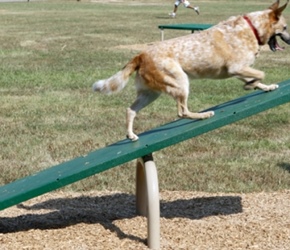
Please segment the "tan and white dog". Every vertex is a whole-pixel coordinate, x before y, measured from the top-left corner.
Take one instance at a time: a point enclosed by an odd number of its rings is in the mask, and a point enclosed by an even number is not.
[[[193,113],[188,110],[187,103],[189,92],[189,81],[188,76],[196,79],[208,78],[213,79],[222,79],[232,77],[236,77],[244,82],[244,89],[260,89],[264,91],[271,91],[279,87],[276,84],[266,85],[261,82],[264,77],[264,72],[254,69],[250,67],[254,62],[260,50],[260,46],[268,43],[272,51],[282,49],[277,42],[276,37],[280,36],[283,41],[290,45],[290,36],[287,30],[287,26],[282,14],[288,3],[280,7],[278,0],[266,10],[249,13],[245,15],[230,17],[229,19],[201,32],[161,42],[150,47],[136,56],[119,72],[107,79],[98,81],[93,84],[93,90],[102,92],[108,94],[122,90],[127,83],[131,74],[136,70],[136,76],[135,83],[137,91],[137,98],[130,108],[127,109],[127,137],[133,141],[138,140],[138,136],[133,132],[133,123],[137,112],[155,100],[163,92],[168,94],[176,100],[178,111],[178,116],[183,118],[202,119],[208,118],[214,115],[213,111],[198,113]]]

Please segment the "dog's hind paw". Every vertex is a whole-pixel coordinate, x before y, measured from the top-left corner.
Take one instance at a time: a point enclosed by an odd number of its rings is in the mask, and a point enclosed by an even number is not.
[[[210,111],[206,112],[200,113],[201,115],[201,119],[206,119],[211,117],[215,115],[214,111]]]
[[[211,117],[215,115],[215,112],[213,111],[209,111],[209,115],[211,115],[208,117]]]
[[[208,112],[204,112],[196,113],[188,112],[184,115],[180,116],[180,115],[178,116],[184,118],[197,119],[207,119],[213,116],[214,116],[215,112],[214,114],[214,111],[206,111]]]
[[[132,134],[125,136],[132,141],[137,141],[139,138],[136,134],[132,133]]]

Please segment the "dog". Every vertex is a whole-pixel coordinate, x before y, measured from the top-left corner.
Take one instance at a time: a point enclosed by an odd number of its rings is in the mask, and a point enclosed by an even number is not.
[[[189,77],[196,79],[201,79],[205,78],[214,79],[223,79],[231,77],[235,77],[243,81],[245,90],[258,89],[265,91],[271,91],[280,87],[276,84],[266,85],[261,82],[264,77],[264,72],[255,69],[251,67],[259,53],[260,46],[268,44],[272,51],[282,50],[275,38],[279,36],[285,43],[290,44],[290,37],[284,17],[282,15],[283,10],[287,7],[289,0],[283,6],[279,6],[279,0],[278,0],[265,10],[253,12],[243,15],[231,17],[227,20],[219,23],[206,30],[185,36],[172,39],[157,43],[142,52],[129,61],[119,72],[107,79],[98,81],[93,84],[93,90],[108,94],[120,91],[125,87],[132,73],[136,71],[135,84],[136,85],[137,97],[133,104],[127,110],[126,116],[127,130],[127,137],[133,141],[138,140],[138,136],[133,132],[133,123],[136,116],[137,112],[158,98],[161,93],[165,93],[173,97],[177,103],[178,116],[182,118],[199,119],[205,119],[213,116],[215,112],[211,111],[197,113],[193,113],[188,110],[187,102],[189,93]]]

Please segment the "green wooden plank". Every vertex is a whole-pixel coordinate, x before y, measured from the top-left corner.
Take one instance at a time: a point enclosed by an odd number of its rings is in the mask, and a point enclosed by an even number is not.
[[[188,30],[204,30],[209,28],[213,26],[212,24],[168,24],[164,25],[159,25],[158,28],[161,29],[171,29]]]
[[[268,92],[256,91],[239,98],[216,106],[209,109],[215,111],[215,116],[209,119],[203,120],[198,120],[180,119],[143,133],[139,135],[139,140],[135,142],[126,139],[72,160],[63,163],[52,167],[32,175],[0,187],[0,210],[4,209],[11,206],[64,186],[95,174],[99,173],[148,154],[202,134],[240,120],[258,113],[285,103],[290,102],[290,79],[279,84],[280,86],[276,91]]]

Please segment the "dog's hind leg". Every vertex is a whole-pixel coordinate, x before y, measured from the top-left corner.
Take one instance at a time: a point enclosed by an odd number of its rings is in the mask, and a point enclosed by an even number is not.
[[[187,103],[187,96],[179,96],[176,98],[178,110],[178,116],[182,118],[199,119],[206,119],[211,117],[214,116],[214,111],[210,111],[198,113],[191,112],[188,110]]]
[[[133,126],[134,120],[138,111],[139,111],[146,106],[151,103],[159,97],[161,93],[149,90],[139,90],[137,93],[137,98],[134,102],[130,107],[131,108],[127,108],[127,120],[126,118],[127,124],[127,137],[133,141],[135,141],[139,139],[137,135],[133,132]]]
[[[187,104],[189,92],[189,81],[187,76],[183,71],[179,71],[178,77],[175,77],[175,84],[173,84],[167,85],[166,92],[173,97],[176,101],[177,102],[178,116],[182,118],[199,119],[204,119],[212,117],[215,113],[212,111],[205,112],[199,113],[194,113],[189,111],[188,108],[188,104]]]

